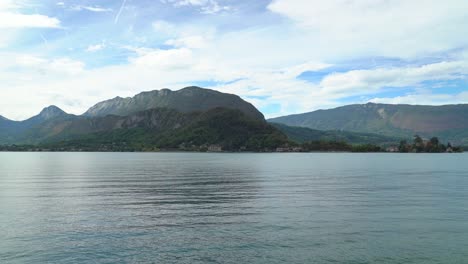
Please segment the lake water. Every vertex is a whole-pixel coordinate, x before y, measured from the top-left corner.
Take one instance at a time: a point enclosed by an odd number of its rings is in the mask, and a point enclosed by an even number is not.
[[[292,154],[214,154],[192,153],[0,153],[0,263],[468,263],[468,154],[356,154],[334,153]]]

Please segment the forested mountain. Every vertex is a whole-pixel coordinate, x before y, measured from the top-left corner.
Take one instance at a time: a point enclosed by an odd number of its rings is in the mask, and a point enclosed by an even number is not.
[[[39,114],[24,121],[13,121],[0,116],[0,145],[8,145],[17,144],[59,146],[69,149],[107,150],[178,149],[198,150],[211,147],[227,150],[272,150],[279,147],[314,141],[326,142],[346,142],[350,144],[373,144],[382,145],[399,143],[401,139],[410,139],[415,133],[429,137],[437,136],[444,142],[449,141],[454,144],[468,144],[468,105],[433,106],[389,105],[377,104],[351,105],[329,110],[322,110],[309,113],[271,119],[269,124],[260,112],[251,104],[234,95],[197,87],[188,87],[177,91],[172,91],[167,89],[144,92],[130,98],[116,98],[96,104],[82,115],[70,115],[54,105],[44,108]]]
[[[350,105],[327,110],[320,110],[308,113],[287,116],[275,118],[268,120],[271,122],[284,124],[290,126],[297,126],[320,130],[339,130],[363,133],[370,133],[393,137],[401,137],[410,138],[416,134],[426,137],[437,136],[445,141],[449,141],[459,144],[468,144],[468,105],[423,106],[419,105],[396,105],[367,103],[360,105]]]
[[[263,116],[254,106],[235,95],[222,93],[197,87],[188,87],[178,91],[171,91],[167,89],[141,93],[132,98],[116,98],[99,103],[92,107],[82,116],[70,115],[55,106],[51,106],[44,109],[38,115],[24,121],[12,121],[5,118],[0,119],[0,144],[22,144],[60,146],[75,148],[120,150],[165,148],[170,149],[196,149],[207,148],[213,145],[218,149],[231,150],[261,150],[267,148],[272,149],[288,143],[287,137],[275,128],[266,122]]]
[[[325,131],[312,129],[304,127],[296,127],[288,126],[283,124],[275,123],[270,123],[275,127],[285,134],[289,139],[299,143],[302,143],[310,141],[327,141],[346,142],[352,144],[375,144],[380,145],[391,144],[395,144],[395,142],[399,142],[402,138],[385,136],[376,134],[368,133],[351,132],[347,131],[333,130],[327,130]]]

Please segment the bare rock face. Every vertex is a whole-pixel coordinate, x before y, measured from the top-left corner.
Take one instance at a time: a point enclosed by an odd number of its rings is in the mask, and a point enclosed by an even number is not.
[[[256,119],[264,119],[263,114],[259,112],[256,108],[236,95],[223,93],[217,91],[195,87],[187,87],[177,91],[172,91],[168,89],[156,90],[142,93],[130,98],[123,98],[119,97],[98,103],[92,107],[82,115],[89,117],[94,117],[112,115],[126,116],[141,111],[157,108],[164,108],[173,109],[185,113],[199,111],[206,111],[214,108],[221,107],[238,110],[242,111],[245,114]]]

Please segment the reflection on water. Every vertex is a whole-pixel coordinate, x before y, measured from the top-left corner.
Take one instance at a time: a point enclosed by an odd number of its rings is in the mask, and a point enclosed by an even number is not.
[[[0,263],[7,263],[462,263],[468,259],[468,192],[468,155],[356,154],[262,154],[142,153],[0,153]]]

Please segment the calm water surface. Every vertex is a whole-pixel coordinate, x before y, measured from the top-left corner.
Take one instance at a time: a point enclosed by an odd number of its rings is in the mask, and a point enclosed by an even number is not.
[[[468,263],[468,154],[462,154],[288,154],[103,153],[0,153],[0,263]]]

